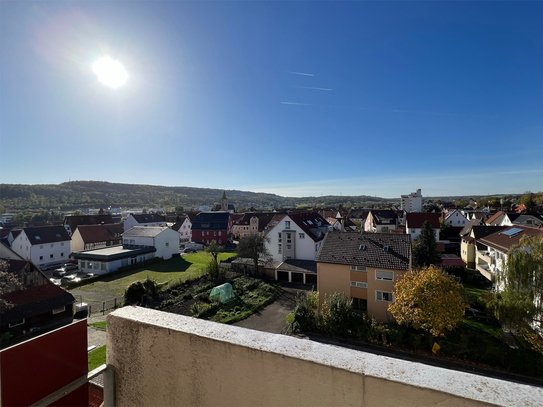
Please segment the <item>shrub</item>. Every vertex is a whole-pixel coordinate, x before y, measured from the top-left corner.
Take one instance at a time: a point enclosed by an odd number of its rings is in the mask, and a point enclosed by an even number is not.
[[[296,299],[296,305],[292,312],[287,317],[286,321],[289,323],[291,331],[297,331],[299,330],[309,332],[313,332],[318,331],[320,326],[318,309],[319,293],[315,291],[311,291],[309,294],[302,293],[298,293]]]
[[[124,293],[124,298],[126,303],[131,304],[141,302],[146,292],[146,289],[144,285],[141,281],[136,281],[128,286]]]
[[[327,332],[334,336],[347,337],[355,336],[356,328],[355,319],[352,306],[352,299],[349,299],[345,293],[334,293],[326,298],[325,300],[327,312],[324,316],[324,324]]]

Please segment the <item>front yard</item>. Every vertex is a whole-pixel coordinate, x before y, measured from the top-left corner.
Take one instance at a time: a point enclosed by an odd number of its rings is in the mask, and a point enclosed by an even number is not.
[[[136,281],[143,281],[148,277],[160,284],[169,283],[177,283],[195,279],[203,275],[203,271],[211,256],[205,250],[197,253],[187,254],[182,257],[172,259],[155,264],[145,268],[128,271],[123,275],[117,275],[109,277],[105,277],[103,281],[97,281],[78,287],[78,290],[96,292],[109,293],[118,297],[122,297],[126,288],[132,283]],[[225,260],[236,255],[234,253],[220,253],[218,259]]]

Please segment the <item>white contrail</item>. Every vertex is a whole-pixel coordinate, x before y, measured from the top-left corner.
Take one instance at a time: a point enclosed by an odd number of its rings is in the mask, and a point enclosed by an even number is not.
[[[293,86],[296,88],[306,89],[317,90],[328,91],[332,91],[332,89],[326,88],[313,87],[297,86]]]
[[[307,76],[311,76],[313,77],[314,75],[309,73],[295,72],[289,72],[287,73],[293,74]]]

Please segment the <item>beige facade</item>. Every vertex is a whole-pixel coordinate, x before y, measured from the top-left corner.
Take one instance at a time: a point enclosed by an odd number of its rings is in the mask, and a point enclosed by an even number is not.
[[[337,292],[343,292],[353,299],[353,306],[358,309],[363,310],[367,310],[368,317],[374,317],[380,321],[386,321],[392,317],[388,310],[388,305],[392,302],[393,298],[394,285],[406,271],[382,268],[365,267],[366,271],[359,271],[355,269],[363,270],[364,267],[338,264],[324,263],[317,263],[317,289],[319,292],[319,299],[321,306],[325,297]]]
[[[461,258],[468,267],[474,269],[475,267],[475,240],[471,237],[466,237],[461,239]]]
[[[240,225],[234,224],[232,230],[233,234],[241,239],[248,236],[259,233],[259,218],[256,216],[252,216],[250,219],[249,224],[238,224]]]

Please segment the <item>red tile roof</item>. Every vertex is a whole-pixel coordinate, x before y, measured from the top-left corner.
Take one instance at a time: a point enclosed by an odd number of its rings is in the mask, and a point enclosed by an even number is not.
[[[423,223],[427,220],[430,221],[432,228],[436,229],[440,229],[439,214],[435,213],[407,213],[406,218],[406,226],[410,228],[421,228]]]

